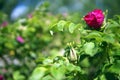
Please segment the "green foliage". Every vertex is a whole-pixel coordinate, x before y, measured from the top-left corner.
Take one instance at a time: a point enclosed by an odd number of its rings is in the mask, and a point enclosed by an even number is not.
[[[23,19],[21,19],[12,24],[9,23],[5,26],[1,26],[1,23],[0,26],[0,59],[2,59],[3,66],[0,66],[0,74],[2,74],[4,75],[6,80],[26,80],[29,76],[33,69],[36,65],[35,60],[37,57],[38,56],[40,56],[43,51],[46,51],[46,54],[48,49],[46,48],[45,47],[52,42],[52,37],[49,33],[49,25],[50,25],[58,20],[56,17],[44,11],[40,12],[39,11],[39,10],[32,13],[31,12],[32,17],[31,18],[27,17]],[[24,43],[20,43],[17,39],[18,36],[20,36],[24,39]],[[5,21],[4,20],[3,18],[1,22]],[[43,8],[45,9],[46,8],[42,6],[42,8]]]
[[[27,80],[32,72],[36,65],[36,60],[38,57],[43,58],[41,57],[48,56],[54,54],[56,54],[53,56],[59,55],[55,53],[60,53],[60,50],[62,50],[66,43],[67,42],[74,40],[70,38],[75,35],[77,34],[74,34],[70,36],[68,36],[68,33],[57,33],[52,31],[50,26],[51,26],[56,23],[61,19],[65,20],[67,17],[69,17],[69,21],[70,19],[71,21],[73,17],[69,16],[66,16],[66,18],[62,15],[54,15],[49,12],[47,12],[47,8],[45,7],[49,6],[47,4],[43,4],[40,8],[41,9],[36,10],[32,13],[29,14],[28,17],[21,19],[13,23],[8,22],[4,27],[2,24],[5,20],[6,22],[6,16],[3,14],[2,13],[0,14],[2,17],[0,21],[0,63],[4,63],[0,65],[0,74],[3,74],[6,80]],[[20,41],[17,40],[17,39],[18,36],[22,37],[24,41],[22,44]],[[50,78],[52,77],[48,76],[43,78],[46,80],[46,78]],[[35,75],[36,75],[36,71],[32,74]],[[34,78],[38,78],[37,77],[31,77],[30,79]],[[53,35],[50,34],[51,31]],[[40,75],[44,73],[39,73]],[[66,35],[66,39],[64,38]],[[30,14],[30,18],[29,16]],[[38,77],[39,78],[40,78],[39,76]]]
[[[39,64],[39,65],[34,71],[32,75],[29,80],[34,80],[32,79],[37,80],[46,80],[44,79],[49,80],[49,79],[52,80],[65,80],[68,79],[66,80],[71,79],[74,78],[69,76],[67,78],[66,75],[73,74],[74,71],[74,76],[75,76],[77,72],[81,72],[81,71],[80,67],[74,65],[69,62],[67,58],[60,56],[58,57],[53,58],[55,59],[48,59],[48,58],[43,60],[42,64]],[[49,60],[49,63],[44,60],[48,60],[47,61]],[[35,76],[39,75],[38,76],[38,77]]]

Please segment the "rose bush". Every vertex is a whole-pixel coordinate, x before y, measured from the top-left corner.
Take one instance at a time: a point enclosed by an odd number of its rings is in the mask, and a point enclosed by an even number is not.
[[[29,79],[30,80],[119,80],[120,78],[120,35],[120,16],[116,15],[114,19],[109,19],[103,24],[104,28],[100,28],[101,26],[104,18],[102,12],[98,10],[94,10],[94,12],[92,13],[90,13],[90,16],[94,14],[95,14],[98,16],[93,15],[95,16],[94,17],[92,16],[92,18],[88,18],[89,16],[87,16],[89,22],[90,19],[94,21],[90,21],[90,25],[92,22],[94,29],[92,29],[86,28],[86,24],[82,23],[78,23],[76,24],[68,20],[67,21],[61,20],[57,23],[53,24],[52,29],[54,34],[56,32],[56,28],[57,29],[62,32],[70,32],[69,36],[70,35],[72,35],[72,33],[79,31],[80,37],[79,42],[72,40],[72,42],[69,42],[66,47],[65,50],[64,56],[60,56],[52,57],[50,56],[46,58],[38,59],[37,60],[38,65],[33,72]],[[101,13],[102,16],[101,18],[97,13]],[[99,27],[100,29],[101,30],[93,30]],[[97,20],[96,16],[97,17],[99,18],[97,22],[96,18]],[[98,21],[100,21],[102,22],[98,23]],[[37,74],[37,78],[36,76]]]
[[[92,28],[96,29],[100,28],[103,23],[104,19],[104,15],[102,10],[100,9],[97,9],[93,10],[93,11],[88,13],[84,18],[84,19],[88,25],[89,26]]]
[[[120,34],[120,16],[116,15],[114,19],[109,19],[106,21],[103,20],[105,16],[101,10],[94,10],[86,15],[87,16],[87,20],[86,22],[89,27],[90,23],[90,27],[95,29],[92,29],[86,28],[86,25],[83,20],[80,20],[80,15],[76,13],[71,15],[67,14],[69,13],[65,13],[62,15],[54,15],[49,12],[47,12],[46,7],[42,6],[43,7],[39,9],[34,12],[29,14],[27,18],[21,19],[12,24],[11,23],[7,24],[6,23],[4,19],[0,19],[0,46],[0,64],[0,77],[1,79],[5,78],[5,80],[119,80],[120,78]],[[93,30],[99,28],[101,30]],[[2,22],[3,23],[5,24],[1,26]],[[103,24],[103,26],[105,27],[101,28]],[[66,47],[64,50],[62,48]],[[105,25],[103,22],[104,21]]]

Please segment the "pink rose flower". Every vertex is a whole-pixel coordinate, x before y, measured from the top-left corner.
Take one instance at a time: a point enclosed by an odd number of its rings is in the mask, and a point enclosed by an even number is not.
[[[0,80],[4,80],[3,76],[1,74],[0,76]]]
[[[104,20],[104,15],[102,10],[100,9],[97,9],[93,10],[93,11],[88,13],[84,18],[84,19],[88,25],[90,27],[94,29],[99,29],[101,26]]]
[[[31,14],[26,15],[29,17],[27,18],[31,18],[30,19],[34,16]]]
[[[2,27],[6,27],[8,24],[7,20],[6,22],[5,20],[1,25]]]
[[[19,35],[16,39],[18,42],[23,43],[25,42],[23,38],[20,36]]]

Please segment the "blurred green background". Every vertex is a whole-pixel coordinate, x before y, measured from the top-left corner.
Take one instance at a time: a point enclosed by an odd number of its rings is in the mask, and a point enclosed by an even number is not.
[[[75,12],[80,12],[81,15],[85,15],[85,13],[92,10],[96,8],[99,8],[105,11],[106,10],[110,11],[109,12],[109,13],[108,17],[112,17],[113,15],[118,14],[120,13],[120,8],[119,10],[120,4],[119,6],[120,1],[118,0],[113,1],[105,0],[34,0],[36,1],[30,0],[0,0],[0,12],[2,12],[8,15],[8,19],[11,20],[15,20],[20,17],[25,17],[25,15],[29,13],[30,12],[31,12],[39,6],[46,1],[48,1],[50,4],[49,10],[53,13],[57,13],[72,12],[70,13]]]

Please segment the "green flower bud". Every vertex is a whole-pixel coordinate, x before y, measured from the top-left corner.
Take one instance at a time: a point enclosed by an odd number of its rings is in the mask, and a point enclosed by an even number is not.
[[[69,57],[71,61],[76,61],[77,59],[77,57],[76,52],[74,48],[71,48],[70,51]]]

